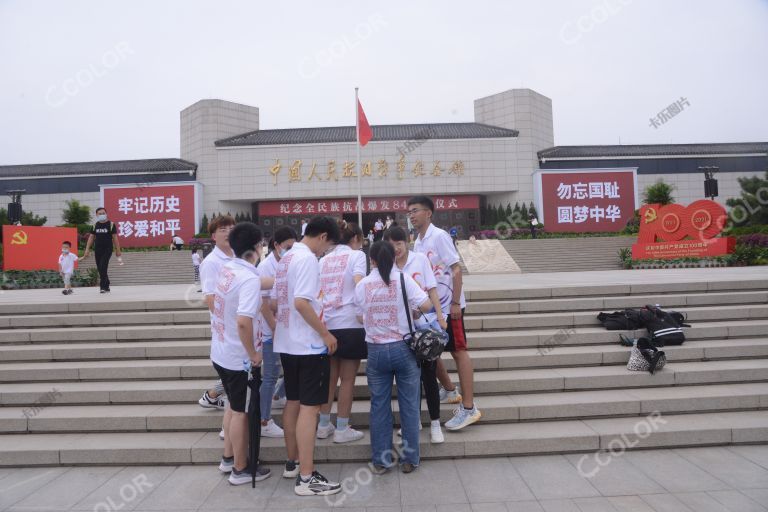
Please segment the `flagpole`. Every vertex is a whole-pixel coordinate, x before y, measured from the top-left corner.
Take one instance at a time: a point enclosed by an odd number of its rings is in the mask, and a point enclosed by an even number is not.
[[[357,197],[358,219],[358,225],[361,230],[363,229],[362,216],[361,178],[362,169],[361,169],[360,146],[360,117],[359,110],[358,87],[355,87],[355,108],[356,130],[356,139],[357,183]]]

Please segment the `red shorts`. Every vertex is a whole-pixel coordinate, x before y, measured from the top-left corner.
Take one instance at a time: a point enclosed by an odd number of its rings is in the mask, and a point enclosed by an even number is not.
[[[449,337],[449,341],[444,351],[452,352],[467,351],[468,349],[464,321],[464,310],[463,308],[461,318],[455,319],[449,314],[446,319],[448,326],[447,332]]]

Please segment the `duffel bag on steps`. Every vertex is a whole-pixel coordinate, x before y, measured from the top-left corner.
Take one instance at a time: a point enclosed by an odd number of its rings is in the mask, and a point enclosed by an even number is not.
[[[626,309],[621,311],[617,311],[610,313],[600,312],[597,317],[602,326],[608,330],[634,330],[643,328],[645,325],[643,320],[643,316],[639,310],[635,309]]]
[[[656,306],[648,305],[644,307],[647,311],[645,321],[647,330],[653,344],[657,346],[676,345],[681,345],[685,340],[685,336],[681,327],[690,327],[689,324],[684,323],[685,319],[684,315],[678,312],[664,310]]]

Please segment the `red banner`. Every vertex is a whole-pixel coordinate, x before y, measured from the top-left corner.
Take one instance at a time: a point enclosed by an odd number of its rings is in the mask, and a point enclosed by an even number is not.
[[[58,270],[58,260],[61,253],[62,242],[69,241],[72,245],[71,251],[77,253],[78,234],[76,228],[61,227],[17,226],[3,225],[3,270]]]
[[[545,230],[552,232],[614,232],[622,230],[633,216],[636,202],[635,193],[635,177],[634,170],[580,171],[553,172],[545,171],[540,172],[540,202]]]
[[[307,215],[340,215],[357,212],[357,199],[340,199],[303,200],[289,201],[271,201],[259,203],[258,211],[260,216]],[[363,212],[379,212],[386,213],[390,212],[407,211],[408,196],[402,197],[384,197],[366,198],[362,200]],[[455,210],[478,209],[480,203],[478,195],[459,195],[453,196],[441,195],[431,197],[435,205],[436,211],[447,210]]]
[[[674,259],[688,257],[712,257],[732,253],[735,247],[735,239],[731,237],[715,238],[723,229],[727,221],[727,214],[723,206],[711,200],[697,200],[686,207],[679,204],[660,205],[656,204],[644,205],[640,210],[640,228],[637,243],[632,246],[632,259]]]
[[[148,247],[170,245],[174,236],[179,236],[186,242],[194,236],[196,219],[195,184],[182,184],[184,185],[114,186],[104,186],[103,191],[103,203],[108,212],[109,219],[116,225],[121,246],[126,247]]]

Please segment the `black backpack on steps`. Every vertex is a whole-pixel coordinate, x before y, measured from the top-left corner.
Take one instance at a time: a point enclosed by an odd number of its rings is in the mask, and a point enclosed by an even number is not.
[[[658,346],[673,345],[681,345],[685,340],[685,336],[681,327],[691,327],[685,321],[685,316],[681,313],[674,311],[667,311],[652,305],[646,305],[643,313],[646,327],[654,345]]]
[[[635,330],[645,327],[644,318],[640,311],[636,309],[627,309],[620,311],[616,311],[612,313],[599,313],[597,317],[603,327],[609,330]]]

